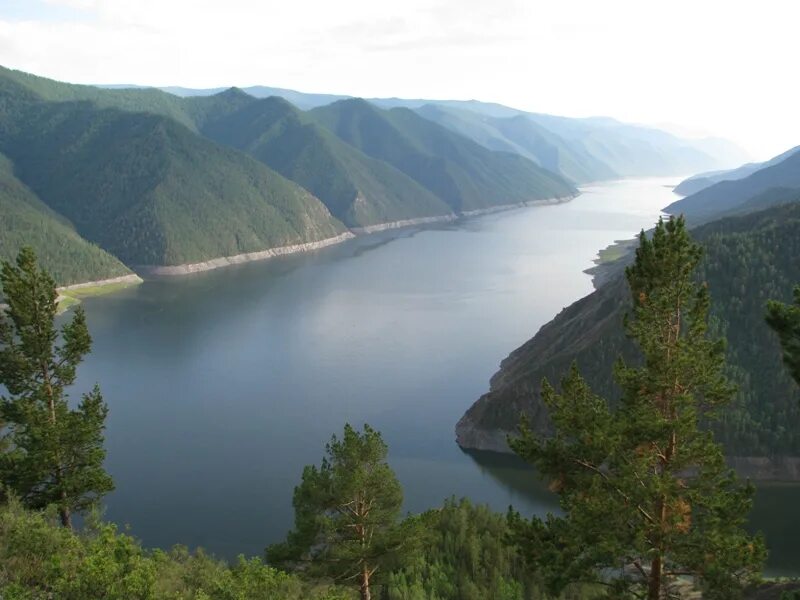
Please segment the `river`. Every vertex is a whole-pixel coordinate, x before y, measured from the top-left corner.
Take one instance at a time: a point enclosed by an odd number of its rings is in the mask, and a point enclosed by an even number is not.
[[[107,499],[106,518],[125,525],[148,546],[199,545],[220,556],[260,555],[266,545],[281,540],[292,523],[291,495],[305,464],[320,462],[326,441],[346,423],[368,423],[382,432],[390,448],[390,460],[404,487],[406,509],[414,512],[437,506],[448,496],[465,496],[503,511],[511,504],[524,513],[542,513],[555,508],[554,499],[528,470],[505,458],[466,455],[454,443],[454,425],[471,403],[485,391],[501,360],[564,307],[593,290],[590,277],[584,274],[600,248],[653,225],[663,207],[676,198],[670,190],[677,178],[616,181],[584,188],[582,195],[569,203],[515,209],[442,225],[363,236],[321,251],[272,259],[184,277],[151,281],[113,295],[84,301],[95,348],[79,371],[80,390],[98,382],[110,407],[107,434],[107,466],[118,488]],[[791,512],[800,500],[796,487],[759,492]],[[770,566],[774,572],[788,572],[779,558]],[[764,520],[775,522],[773,508]],[[789,535],[784,525],[775,535]]]

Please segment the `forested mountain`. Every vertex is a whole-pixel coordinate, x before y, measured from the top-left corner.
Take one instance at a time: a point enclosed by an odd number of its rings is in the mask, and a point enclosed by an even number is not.
[[[340,234],[344,229],[312,195],[251,158],[218,145],[195,134],[179,122],[156,114],[124,112],[116,109],[99,109],[90,102],[61,102],[30,104],[24,119],[15,121],[16,134],[3,141],[3,150],[14,161],[19,177],[51,208],[68,219],[82,236],[105,249],[129,265],[174,265],[263,250],[272,247],[318,240]]]
[[[568,144],[561,138],[535,123],[523,114],[510,117],[492,117],[462,109],[451,108],[435,104],[428,104],[416,109],[417,113],[426,118],[463,135],[492,150],[512,152],[530,159],[546,169],[560,173],[574,182],[581,183],[592,181],[612,179],[618,176],[610,167],[590,154],[580,143]]]
[[[199,124],[201,131],[211,139],[246,152],[310,191],[324,202],[333,215],[350,227],[361,227],[396,221],[452,214],[451,207],[403,173],[386,163],[367,156],[312,121],[303,113],[282,98],[272,97],[256,100],[240,91],[230,90],[220,95],[189,100],[197,113],[208,104],[212,110],[203,111],[203,120]],[[224,99],[232,109],[223,112],[219,106]]]
[[[740,209],[742,205],[762,194],[766,198],[783,190],[800,190],[800,152],[790,153],[780,161],[758,170],[743,178],[729,181],[721,181],[696,193],[672,203],[663,210],[671,214],[684,214],[690,223],[699,224]]]
[[[560,128],[536,122],[538,116],[483,102],[450,102],[427,108],[424,102],[382,99],[383,106],[411,104],[429,119],[406,108],[382,109],[366,101],[331,95],[309,95],[277,88],[250,88],[255,95],[278,94],[315,110],[304,112],[277,97],[258,98],[234,88],[211,95],[176,89],[183,97],[152,88],[110,89],[63,83],[0,67],[0,151],[8,158],[15,199],[24,188],[28,221],[38,205],[40,235],[29,237],[61,282],[103,278],[129,267],[177,265],[319,241],[356,229],[426,218],[449,218],[461,213],[538,200],[573,197],[577,192],[571,182],[608,178],[656,167],[642,162],[643,150],[629,140],[645,137],[651,153],[677,156],[670,160],[707,160],[665,134],[603,120],[549,119]],[[44,240],[66,236],[92,254],[71,271],[50,261]],[[3,200],[9,217],[1,222],[6,257],[14,255],[23,240],[10,232],[12,195],[8,190]],[[618,163],[629,162],[630,169],[618,169],[600,155],[614,155]],[[620,143],[635,153],[637,164],[619,154]],[[14,214],[20,219],[20,202],[14,199]]]
[[[37,248],[39,259],[43,267],[48,270],[61,286],[88,281],[97,278],[112,278],[132,273],[120,261],[103,250],[81,238],[69,223],[40,201],[30,189],[15,177],[13,164],[8,158],[0,154],[0,214],[2,218],[2,234],[0,238],[0,260],[12,261],[16,258],[19,248],[25,245],[31,245]]]
[[[800,424],[800,393],[783,366],[778,341],[764,322],[766,299],[790,300],[792,287],[800,278],[800,202],[793,202],[742,216],[725,218],[695,229],[692,234],[706,249],[699,277],[708,282],[712,298],[712,323],[715,332],[728,338],[729,376],[740,387],[734,406],[715,427],[729,454],[741,456],[767,456],[800,453],[800,441],[795,434]],[[505,436],[515,433],[521,412],[527,414],[536,428],[547,431],[548,419],[538,393],[543,376],[556,384],[574,360],[595,391],[612,400],[620,394],[612,379],[613,363],[619,355],[635,356],[623,332],[622,319],[630,304],[629,291],[621,272],[611,281],[562,311],[530,340],[508,356],[492,379],[490,391],[473,404],[456,427],[458,440],[463,447],[507,451]]]
[[[466,138],[421,117],[409,109],[382,110],[361,99],[341,101],[310,111],[312,117],[343,140],[368,155],[391,164],[445,201],[453,210],[462,212],[549,198],[567,197],[576,194],[576,189],[561,177],[536,165],[527,159],[511,153],[493,152]]]
[[[684,196],[691,195],[722,181],[732,181],[742,179],[764,168],[775,165],[783,161],[800,150],[800,146],[791,149],[767,161],[758,163],[747,163],[735,169],[702,173],[691,177],[683,181],[674,188],[675,193]]]
[[[621,123],[609,118],[569,118],[527,112],[496,103],[476,101],[387,98],[367,98],[370,103],[381,108],[409,108],[430,119],[491,149],[514,152],[533,160],[542,166],[550,168],[546,162],[548,143],[557,146],[563,169],[558,171],[578,183],[627,176],[676,175],[729,167],[747,162],[748,156],[742,149],[728,141],[715,138],[683,139],[653,128]],[[280,96],[305,111],[351,97],[337,94],[304,93],[282,88],[254,86],[243,88],[245,92],[256,97]],[[200,89],[166,87],[161,89],[182,96],[212,95],[221,92],[224,88]],[[534,158],[542,152],[543,163]],[[543,144],[538,135],[544,135],[547,143]],[[497,119],[506,122],[498,124],[491,122]],[[517,132],[514,123],[523,129]]]

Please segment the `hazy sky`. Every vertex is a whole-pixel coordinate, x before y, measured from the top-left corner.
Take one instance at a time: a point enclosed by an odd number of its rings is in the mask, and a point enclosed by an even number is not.
[[[677,131],[724,136],[741,144],[756,158],[768,157],[800,143],[800,126],[797,28],[800,21],[800,1],[794,0],[660,0],[71,0],[0,0],[0,64],[65,81],[84,83],[128,83],[198,87],[263,85],[364,96],[389,96],[498,101],[521,109],[573,116],[606,115],[633,122],[674,126]]]

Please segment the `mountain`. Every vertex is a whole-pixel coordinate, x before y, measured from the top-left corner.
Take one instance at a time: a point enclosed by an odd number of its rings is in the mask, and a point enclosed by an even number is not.
[[[315,242],[344,233],[345,227],[310,193],[247,155],[221,146],[198,134],[189,112],[180,99],[155,90],[143,96],[140,90],[104,90],[55,82],[15,72],[3,71],[0,75],[0,149],[14,164],[16,178],[85,239],[99,246],[129,266],[180,265],[289,245]]]
[[[732,181],[742,179],[749,176],[757,171],[777,164],[794,154],[800,151],[800,145],[787,151],[765,162],[757,163],[747,163],[735,169],[702,173],[691,177],[683,181],[674,188],[675,193],[680,195],[687,196],[693,194],[722,181]]]
[[[800,391],[785,371],[778,342],[764,322],[765,303],[768,298],[790,301],[792,288],[800,277],[800,193],[796,202],[775,206],[759,212],[718,220],[693,230],[693,237],[704,246],[705,254],[699,277],[708,283],[712,298],[712,321],[715,332],[728,339],[729,376],[740,387],[735,402],[715,429],[730,455],[747,456],[797,455],[800,450],[800,439],[794,434],[800,426]],[[595,391],[612,400],[620,395],[611,377],[614,362],[620,354],[632,358],[635,352],[623,332],[623,315],[631,304],[627,284],[621,273],[588,296],[567,307],[533,337],[505,359],[491,381],[491,389],[468,410],[455,429],[461,447],[507,451],[505,436],[516,432],[520,414],[527,414],[532,425],[541,431],[549,431],[548,417],[538,394],[543,377],[556,384],[574,360]]]
[[[562,173],[578,182],[629,176],[677,175],[730,167],[748,161],[747,153],[734,144],[721,138],[683,139],[651,127],[628,124],[604,117],[572,118],[526,112],[496,103],[473,100],[449,100],[382,98],[367,98],[370,103],[383,109],[408,108],[423,113],[426,106],[435,106],[447,113],[471,113],[470,120],[483,117],[494,119],[513,119],[521,116],[546,130],[551,138],[555,137],[573,153],[579,156],[588,157],[596,164],[597,173],[584,173],[579,169],[570,174],[570,167],[565,167]],[[256,97],[280,96],[305,111],[353,97],[336,94],[311,94],[283,88],[254,86],[244,88],[245,92]],[[493,133],[487,137],[486,132],[453,120],[438,122],[480,143],[489,142],[488,149],[513,151],[538,162],[525,146],[512,141],[510,147],[497,147],[497,135]],[[214,88],[202,90],[176,87],[160,88],[183,97],[209,95],[220,93],[224,88]],[[562,145],[564,165],[569,164],[568,153]],[[505,134],[501,133],[500,138],[503,146]],[[517,135],[528,137],[524,131]],[[538,143],[533,136],[534,147]]]
[[[613,179],[618,175],[608,166],[595,158],[578,143],[570,144],[522,114],[509,117],[491,117],[463,109],[453,108],[435,104],[425,104],[415,111],[425,118],[467,137],[491,150],[516,153],[551,171],[559,173],[576,183]]]
[[[332,213],[349,227],[359,228],[400,221],[453,215],[451,207],[403,173],[386,163],[367,156],[315,123],[288,102],[278,97],[255,99],[239,91],[230,90],[220,95],[191,99],[195,115],[203,108],[202,133],[215,141],[244,151],[305,188],[321,199]],[[221,111],[223,100],[229,110]]]
[[[573,196],[577,190],[563,178],[516,154],[491,151],[467,138],[428,120],[405,108],[386,110],[380,109],[361,99],[339,101],[310,111],[309,115],[344,141],[368,155],[391,164],[443,200],[456,212],[465,212],[536,200]]]
[[[130,270],[117,259],[101,249],[81,238],[71,225],[39,200],[33,192],[15,176],[13,163],[5,156],[0,155],[0,214],[2,218],[2,235],[0,239],[0,260],[13,261],[21,247],[27,245],[35,247],[41,265],[48,270],[59,285],[69,285],[95,279],[104,279],[132,274]]]
[[[800,190],[800,152],[790,152],[775,158],[782,158],[777,162],[769,161],[767,166],[739,179],[721,181],[684,198],[672,203],[664,209],[668,214],[684,214],[689,222],[698,224],[735,211],[755,197],[767,193],[774,189]]]

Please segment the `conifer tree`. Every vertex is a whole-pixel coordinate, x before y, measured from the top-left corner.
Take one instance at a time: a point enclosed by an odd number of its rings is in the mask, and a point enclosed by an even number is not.
[[[375,581],[403,564],[415,547],[415,519],[399,522],[403,498],[401,486],[386,460],[388,450],[379,433],[366,424],[360,433],[347,424],[341,440],[334,435],[326,448],[326,456],[319,467],[312,465],[304,469],[301,483],[294,491],[295,527],[284,543],[270,547],[267,552],[269,562],[287,567],[300,566],[304,573],[329,577],[339,583],[356,585],[362,600],[370,600]]]
[[[53,279],[38,267],[33,249],[23,248],[14,264],[3,262],[0,277],[7,307],[0,314],[0,384],[4,385],[9,395],[0,399],[0,420],[6,423],[10,448],[3,456],[3,485],[17,495],[29,507],[36,509],[56,505],[63,526],[71,527],[71,514],[89,509],[106,493],[113,489],[113,482],[102,466],[104,458],[103,433],[107,409],[97,386],[82,398],[75,409],[70,408],[66,389],[75,382],[77,365],[90,350],[91,342],[83,310],[79,306],[69,322],[56,329],[57,295]]]
[[[800,285],[794,289],[794,304],[786,304],[773,300],[768,303],[766,320],[769,326],[778,334],[783,351],[783,359],[793,378],[800,386]]]
[[[681,578],[689,578],[707,598],[731,600],[740,596],[743,585],[757,577],[766,553],[761,538],[748,535],[743,528],[752,500],[753,487],[740,484],[726,466],[721,447],[715,443],[711,433],[699,427],[701,420],[713,418],[730,400],[735,389],[724,378],[724,343],[708,336],[709,290],[695,281],[695,272],[702,250],[690,240],[682,218],[659,221],[651,240],[642,232],[634,264],[626,270],[634,307],[624,326],[642,353],[637,365],[619,360],[614,373],[623,395],[613,408],[590,390],[575,365],[563,381],[559,394],[545,380],[541,396],[549,409],[556,434],[548,439],[535,434],[523,423],[520,439],[510,441],[512,448],[551,481],[559,496],[564,515],[526,521],[512,511],[509,522],[523,555],[542,573],[552,593],[559,593],[572,582],[595,582],[607,586],[609,598],[643,598],[661,600],[671,597]]]

